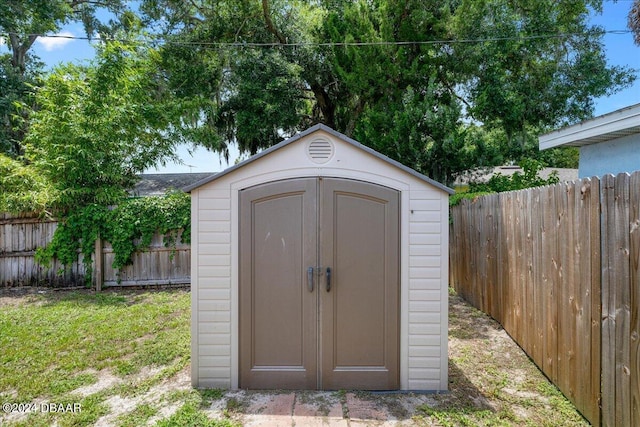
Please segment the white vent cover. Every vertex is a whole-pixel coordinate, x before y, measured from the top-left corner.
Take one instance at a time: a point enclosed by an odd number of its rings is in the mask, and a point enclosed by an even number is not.
[[[316,163],[321,164],[328,162],[334,154],[334,149],[333,144],[328,140],[323,138],[319,138],[311,141],[308,146],[307,154],[312,161]]]

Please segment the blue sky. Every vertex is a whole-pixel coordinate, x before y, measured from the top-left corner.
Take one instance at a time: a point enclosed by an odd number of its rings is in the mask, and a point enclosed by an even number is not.
[[[632,36],[629,32],[621,34],[605,34],[604,39],[609,64],[614,65],[627,66],[636,70],[637,79],[633,86],[609,97],[603,97],[596,99],[595,115],[600,115],[640,102],[640,46],[634,45]],[[77,62],[89,59],[94,55],[93,47],[87,41],[56,38],[39,38],[33,50],[48,66],[53,66],[61,62]],[[223,170],[229,165],[217,155],[198,148],[190,154],[188,147],[180,147],[178,154],[183,159],[184,165],[171,164],[157,170],[149,170],[148,173],[196,172],[213,172]],[[605,1],[602,14],[593,14],[591,18],[592,24],[599,25],[607,31],[622,31],[627,30],[627,15],[633,0],[619,0],[615,1]],[[72,24],[65,27],[60,34],[72,36],[83,36],[84,32],[80,24]],[[238,154],[237,150],[231,150],[230,161],[232,165]]]

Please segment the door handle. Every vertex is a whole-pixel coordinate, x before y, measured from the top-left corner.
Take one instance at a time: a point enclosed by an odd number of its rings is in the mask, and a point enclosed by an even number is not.
[[[308,284],[307,282],[309,292],[313,292],[314,288],[313,280],[314,272],[314,268],[312,267],[308,267],[307,272],[307,278]]]
[[[328,267],[326,269],[326,290],[328,293],[331,289],[331,269],[332,268]]]

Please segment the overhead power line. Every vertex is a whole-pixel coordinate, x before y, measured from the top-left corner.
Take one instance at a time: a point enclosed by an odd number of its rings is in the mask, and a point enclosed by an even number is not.
[[[174,40],[162,38],[144,38],[135,40],[119,38],[105,38],[104,40],[117,41],[130,43],[165,44],[170,45],[204,47],[221,48],[262,48],[285,47],[331,47],[386,46],[431,45],[465,44],[504,41],[514,41],[544,39],[560,39],[584,35],[584,33],[558,33],[556,34],[544,34],[524,36],[516,36],[494,37],[471,39],[453,39],[435,40],[405,41],[337,42],[289,42],[285,43],[275,42],[213,42],[202,41],[194,42]],[[28,37],[32,36],[73,40],[96,41],[103,40],[97,37],[78,36],[59,34],[55,35],[6,33],[5,37],[11,34]],[[601,33],[606,34],[622,35],[631,33],[631,30],[609,30]]]

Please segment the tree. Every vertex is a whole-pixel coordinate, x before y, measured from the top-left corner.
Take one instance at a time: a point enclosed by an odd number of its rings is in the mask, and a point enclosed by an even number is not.
[[[172,0],[145,0],[140,7],[148,21],[159,24],[166,43],[161,52],[171,90],[178,97],[201,100],[200,110],[193,103],[191,135],[209,135],[205,144],[224,154],[228,143],[237,142],[241,150],[253,153],[319,121],[443,182],[451,182],[456,171],[467,161],[466,167],[474,167],[476,160],[460,153],[465,145],[464,128],[470,121],[503,131],[513,152],[524,152],[534,132],[585,119],[592,114],[594,97],[619,90],[634,79],[629,69],[607,66],[602,45],[602,31],[587,25],[587,6],[599,9],[602,1],[555,2],[544,0],[463,0],[452,2],[407,0],[332,0],[308,2],[272,1],[246,2],[241,0],[184,2]]]
[[[98,32],[108,33],[114,30],[117,21],[102,23],[96,18],[96,10],[105,9],[119,16],[126,9],[124,0],[10,0],[0,2],[0,39],[6,43],[10,53],[0,56],[0,117],[0,152],[16,157],[23,153],[22,142],[28,126],[28,115],[30,110],[34,108],[32,94],[34,86],[39,85],[39,78],[43,65],[30,51],[39,36],[58,32],[64,24],[74,21],[81,21],[84,25],[86,33],[90,38]]]
[[[452,57],[457,59],[461,87],[471,116],[489,126],[503,128],[511,144],[524,146],[528,127],[543,130],[581,121],[593,115],[595,97],[610,94],[630,84],[635,78],[628,68],[607,66],[602,40],[602,29],[588,26],[587,19],[589,6],[596,10],[601,10],[601,1],[561,2],[523,0],[512,2],[497,0],[463,0],[452,21],[452,26],[458,38],[468,40],[485,40],[478,43],[459,43],[454,46]]]
[[[634,34],[634,38],[635,44],[640,45],[640,0],[634,0],[634,1],[628,15],[628,25]]]
[[[24,73],[20,74],[11,64],[11,54],[0,55],[0,154],[4,153],[12,157],[17,157],[22,151],[21,143],[27,128],[28,112],[35,108],[33,93],[33,89],[39,85],[41,74],[41,65],[34,58],[27,61]]]
[[[26,147],[25,156],[29,165],[50,182],[56,195],[55,207],[63,213],[93,203],[107,205],[116,203],[126,195],[126,190],[132,187],[139,173],[149,167],[173,158],[175,145],[182,141],[176,130],[180,123],[172,121],[180,107],[164,95],[164,80],[157,67],[158,56],[155,50],[142,45],[112,41],[99,45],[96,59],[88,66],[68,64],[57,68],[46,78],[43,87],[35,94],[39,109],[32,114],[29,131],[25,139]]]

